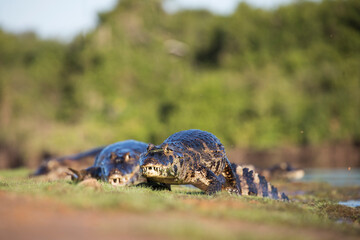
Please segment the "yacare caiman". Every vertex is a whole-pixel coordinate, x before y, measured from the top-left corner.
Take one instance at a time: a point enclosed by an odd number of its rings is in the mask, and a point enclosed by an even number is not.
[[[140,154],[146,151],[148,144],[146,143],[134,140],[125,140],[103,147],[96,148],[83,152],[74,155],[62,157],[44,161],[32,176],[40,176],[45,175],[52,180],[61,179],[65,178],[66,175],[70,175],[72,180],[76,182],[80,182],[89,178],[93,178],[107,182],[114,186],[126,186],[137,185],[150,187],[155,190],[170,190],[170,185],[154,182],[145,178],[145,177],[140,174],[139,161]],[[88,158],[92,158],[92,166],[79,168],[79,163]],[[74,166],[77,166],[76,170]]]
[[[102,150],[96,157],[93,166],[80,170],[76,170],[72,168],[68,168],[72,171],[72,179],[75,181],[81,181],[87,178],[93,178],[100,179],[116,186],[132,185],[147,181],[140,173],[139,168],[139,158],[140,154],[146,151],[148,144],[133,140],[126,140],[109,145]]]
[[[175,185],[190,184],[202,190],[211,195],[223,190],[233,193],[245,195],[256,195],[278,199],[289,200],[285,193],[279,194],[276,188],[272,186],[262,177],[252,171],[230,163],[226,155],[224,147],[218,138],[211,133],[204,131],[193,129],[178,132],[167,138],[162,144],[157,146],[150,144],[147,149],[147,151],[140,156],[140,170],[142,175],[152,181],[158,182],[166,184]]]

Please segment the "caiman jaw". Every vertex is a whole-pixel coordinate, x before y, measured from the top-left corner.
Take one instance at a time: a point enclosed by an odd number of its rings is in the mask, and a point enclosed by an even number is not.
[[[150,165],[145,165],[141,166],[141,172],[144,176],[149,177],[165,177],[167,176],[166,169],[163,168],[163,166],[148,164]]]

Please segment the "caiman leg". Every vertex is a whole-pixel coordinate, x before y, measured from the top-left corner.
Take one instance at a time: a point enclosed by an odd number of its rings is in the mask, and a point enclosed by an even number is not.
[[[231,164],[227,158],[226,159],[225,167],[222,174],[224,177],[226,181],[224,186],[225,190],[226,190],[231,193],[241,194],[241,189],[239,180],[236,176],[235,169],[232,168]]]
[[[74,169],[70,168],[67,168],[72,172],[68,174],[71,175],[71,179],[76,182],[82,181],[86,178],[93,178],[100,179],[100,171],[101,173],[100,167],[88,167],[90,168],[79,170]]]
[[[202,167],[195,171],[195,178],[191,183],[191,184],[200,189],[204,191],[205,191],[206,194],[211,195],[215,194],[217,192],[221,191],[221,188],[222,184],[218,177],[210,170],[204,167]]]

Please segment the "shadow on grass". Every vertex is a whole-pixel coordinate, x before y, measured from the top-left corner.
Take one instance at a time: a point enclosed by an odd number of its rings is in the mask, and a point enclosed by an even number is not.
[[[204,192],[194,191],[186,191],[188,192],[184,192],[184,194],[189,195],[195,196],[199,196],[208,195]]]

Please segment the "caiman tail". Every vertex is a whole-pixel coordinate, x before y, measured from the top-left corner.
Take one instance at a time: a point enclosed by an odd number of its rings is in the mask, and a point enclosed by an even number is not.
[[[71,167],[72,163],[80,163],[80,162],[88,160],[90,157],[92,160],[107,146],[101,146],[103,147],[99,147],[88,150],[77,154],[65,156],[54,158],[50,158],[44,159],[39,167],[34,173],[30,174],[31,177],[36,176],[46,175],[47,174],[56,168],[61,167],[59,166],[66,167]]]
[[[248,168],[232,163],[232,167],[236,172],[236,176],[238,179],[240,184],[241,190],[242,195],[252,195],[264,197],[267,197],[278,200],[289,201],[289,198],[283,193],[278,192],[277,188],[270,184],[265,178],[265,177],[260,175],[252,170],[249,170]]]

